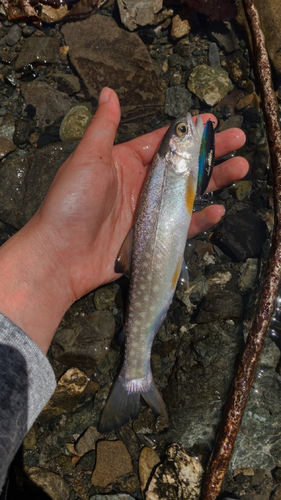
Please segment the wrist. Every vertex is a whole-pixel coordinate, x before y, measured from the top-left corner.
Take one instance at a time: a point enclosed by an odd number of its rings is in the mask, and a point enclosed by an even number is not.
[[[73,298],[67,277],[64,273],[64,267],[59,261],[59,256],[51,231],[41,223],[39,216],[35,215],[23,228],[0,248],[0,311],[10,319],[38,344],[42,351],[46,353],[49,347],[56,330],[64,314],[73,302]]]

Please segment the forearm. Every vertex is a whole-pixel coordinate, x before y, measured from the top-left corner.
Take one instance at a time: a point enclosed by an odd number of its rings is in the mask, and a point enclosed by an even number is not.
[[[65,312],[73,302],[69,287],[63,268],[59,261],[59,255],[57,255],[55,242],[51,230],[40,223],[37,215],[23,228],[0,248],[0,311],[9,318],[19,327],[46,353],[49,347],[56,330]]]

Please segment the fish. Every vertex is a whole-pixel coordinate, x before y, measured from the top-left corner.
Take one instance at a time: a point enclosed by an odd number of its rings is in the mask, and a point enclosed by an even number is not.
[[[168,423],[168,416],[163,399],[153,379],[150,362],[151,347],[155,336],[165,318],[171,303],[179,280],[183,286],[188,287],[188,271],[183,257],[197,189],[200,154],[205,156],[210,153],[211,143],[208,139],[208,133],[203,140],[204,126],[201,117],[197,117],[194,124],[190,114],[185,114],[176,119],[170,126],[165,134],[153,161],[143,189],[134,225],[127,236],[119,252],[114,271],[123,273],[130,277],[127,311],[125,321],[125,349],[122,367],[102,412],[98,428],[101,433],[107,433],[124,425],[129,421],[137,418],[139,412],[141,395],[155,415],[161,415]],[[205,159],[202,164],[200,175],[202,179],[199,195],[211,175],[211,167],[206,174],[209,162]],[[207,143],[202,146],[202,140]]]

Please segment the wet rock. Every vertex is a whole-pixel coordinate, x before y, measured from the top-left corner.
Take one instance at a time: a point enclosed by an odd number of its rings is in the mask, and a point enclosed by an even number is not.
[[[28,143],[29,141],[30,134],[34,131],[35,127],[35,123],[34,121],[24,117],[20,117],[16,120],[15,125],[15,130],[13,138],[14,143],[18,146]]]
[[[172,117],[177,117],[181,114],[187,112],[190,108],[192,104],[192,96],[190,92],[186,89],[177,86],[173,86],[166,89],[165,94],[165,113]]]
[[[80,317],[74,320],[74,322],[61,329],[59,329],[54,338],[52,345],[52,353],[55,359],[66,366],[74,365],[82,368],[94,370],[98,366],[99,366],[107,355],[111,342],[115,332],[115,321],[113,315],[108,311],[96,311],[87,317]]]
[[[72,103],[69,97],[55,89],[45,82],[33,81],[35,82],[21,83],[21,92],[27,105],[30,104],[36,108],[36,117],[37,125],[43,128],[47,125],[54,122],[59,118],[65,116],[71,108]]]
[[[106,286],[101,287],[97,290],[95,291],[94,298],[94,303],[97,310],[103,310],[107,309],[113,312],[116,308],[116,296],[120,289],[119,285],[117,283],[113,283]]]
[[[44,408],[41,418],[45,420],[66,413],[77,411],[85,402],[85,400],[92,398],[98,387],[96,383],[90,380],[86,374],[77,368],[72,367],[63,374],[59,380],[54,394],[51,399]]]
[[[128,474],[132,472],[132,466],[130,456],[123,442],[119,440],[120,441],[98,441],[96,453],[97,455],[96,464],[91,481],[94,486],[105,487],[110,484],[115,482],[119,477]]]
[[[5,38],[6,39],[6,43],[8,46],[12,46],[16,44],[20,39],[22,34],[22,30],[20,26],[18,24],[14,24],[9,31]]]
[[[234,127],[241,128],[244,120],[243,116],[239,115],[235,115],[228,118],[228,119],[221,122],[219,127],[219,131],[221,131],[229,129]]]
[[[180,16],[178,15],[177,15],[173,17],[172,22],[171,32],[171,36],[173,40],[178,40],[188,35],[191,29],[191,27],[187,19],[182,20]]]
[[[255,93],[251,93],[246,95],[240,99],[239,100],[236,105],[236,110],[239,111],[243,109],[252,104],[257,97]]]
[[[178,350],[177,360],[164,395],[164,399],[168,407],[170,420],[171,438],[188,449],[195,445],[204,445],[204,447],[211,447],[220,417],[221,411],[232,380],[237,355],[241,347],[242,341],[242,329],[240,325],[234,325],[227,321],[221,321],[217,323],[204,324],[196,326],[183,335],[181,344]]]
[[[171,500],[180,500],[184,498],[191,500],[199,500],[202,475],[203,471],[201,464],[197,459],[188,455],[186,451],[177,444],[173,444],[168,449],[166,453],[166,458],[165,462],[157,467],[145,493],[145,500],[162,500],[163,498]]]
[[[0,175],[0,219],[5,222],[16,228],[20,227],[21,211],[25,193],[25,180],[29,167],[29,162],[25,153],[17,152],[12,155],[9,155],[6,159],[1,162]]]
[[[41,20],[47,23],[53,23],[61,21],[68,13],[69,12],[67,4],[66,5],[62,5],[58,8],[53,8],[53,7],[49,5],[45,5],[41,4],[41,8],[40,15]]]
[[[0,160],[16,149],[16,147],[14,143],[7,139],[3,137],[0,137]]]
[[[64,118],[61,124],[60,131],[60,139],[63,141],[71,139],[80,139],[83,135],[92,118],[92,114],[86,106],[79,106],[81,105],[72,107]]]
[[[211,67],[204,64],[195,67],[190,76],[188,82],[188,89],[207,104],[211,106],[215,105],[229,93],[233,89],[233,85],[228,76],[227,72],[220,68]]]
[[[156,0],[152,2],[149,0],[117,0],[118,5],[121,19],[122,22],[131,32],[139,26],[145,26],[152,23],[156,14],[162,9],[163,0]]]
[[[35,37],[35,36],[27,39],[23,45],[16,61],[15,66],[16,70],[20,69],[27,64],[42,64],[55,63],[59,62],[59,42],[56,38],[46,37]]]
[[[209,60],[210,66],[220,68],[221,66],[220,61],[220,57],[218,48],[217,44],[213,42],[213,43],[210,44],[209,49]]]
[[[139,474],[141,491],[144,493],[145,490],[153,470],[161,461],[157,454],[152,448],[144,447],[141,451],[139,458]]]
[[[15,129],[15,120],[12,114],[8,113],[3,116],[3,118],[0,118],[0,137],[4,137],[12,142],[13,140],[14,133]]]
[[[37,467],[32,467],[28,472],[28,476],[30,480],[38,486],[46,495],[53,500],[64,500],[69,497],[69,491],[67,486],[61,476],[53,472]]]
[[[60,73],[61,74],[57,74],[55,78],[57,83],[58,89],[60,91],[65,93],[69,95],[72,95],[80,91],[80,83],[79,78],[74,75],[70,74],[66,74]]]
[[[234,292],[227,290],[209,290],[209,291],[205,298],[201,307],[198,315],[196,319],[197,323],[201,323],[214,322],[226,319],[241,320],[243,312],[243,304],[242,297],[238,294]]]
[[[239,49],[239,42],[232,29],[230,23],[225,22],[223,23],[214,23],[211,31],[212,35],[216,40],[220,47],[226,51],[227,53],[231,53]]]
[[[226,57],[226,65],[228,69],[229,76],[233,82],[234,82],[240,87],[251,93],[255,90],[253,82],[249,79],[249,67],[248,63],[241,52],[237,51],[236,52]]]
[[[227,215],[226,216],[221,225],[214,233],[211,239],[226,255],[228,255],[236,261],[244,261],[248,258],[258,257],[261,253],[262,247],[267,235],[265,222],[256,216],[252,209],[245,208],[239,212]]]
[[[129,33],[123,30],[111,19],[105,16],[95,15],[83,21],[65,25],[62,29],[66,42],[69,46],[69,57],[72,64],[83,81],[89,95],[97,100],[102,87],[107,86],[114,88],[119,96],[122,108],[122,115],[126,118],[135,116],[142,117],[151,114],[155,115],[156,111],[163,103],[163,95],[159,88],[155,69],[146,47],[137,35]],[[89,41],[88,33],[95,33],[94,37]]]
[[[241,269],[241,273],[238,280],[238,284],[239,290],[243,293],[253,289],[254,286],[256,282],[258,275],[258,259],[247,259],[245,263],[242,264]]]
[[[90,500],[134,500],[134,498],[129,495],[125,493],[118,493],[120,494],[106,495],[95,495],[90,497]]]
[[[281,30],[280,7],[280,2],[277,0],[269,0],[267,3],[267,8],[264,8],[264,3],[260,0],[256,0],[255,3],[259,13],[261,26],[263,31],[265,35],[266,45],[269,55],[269,56],[277,74],[281,72]]]
[[[91,450],[95,450],[96,442],[102,437],[95,427],[91,426],[87,428],[87,429],[81,437],[80,437],[75,445],[75,450],[79,455],[83,455]]]

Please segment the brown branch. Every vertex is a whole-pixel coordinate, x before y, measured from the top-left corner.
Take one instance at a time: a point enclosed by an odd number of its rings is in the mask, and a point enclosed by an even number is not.
[[[281,276],[281,136],[278,121],[276,100],[272,84],[271,72],[263,34],[260,25],[258,13],[253,0],[243,0],[243,4],[251,34],[253,46],[256,75],[260,88],[261,100],[263,107],[267,138],[269,147],[273,180],[275,218],[272,239],[271,250],[262,288],[259,303],[255,315],[234,380],[226,405],[221,427],[202,489],[202,500],[215,500],[220,493],[233,451],[234,446],[254,377],[264,340],[267,333],[277,294]]]

